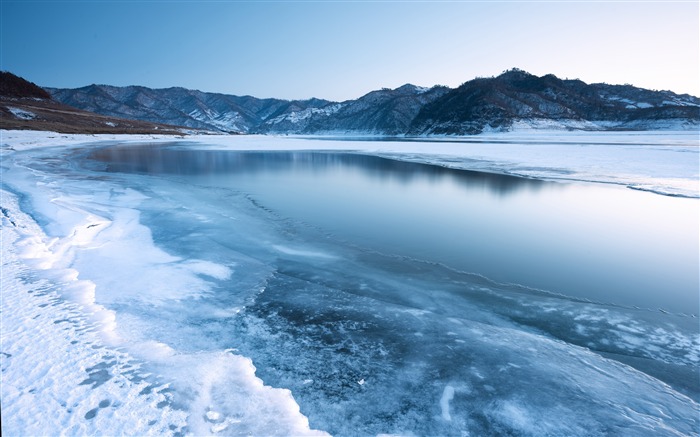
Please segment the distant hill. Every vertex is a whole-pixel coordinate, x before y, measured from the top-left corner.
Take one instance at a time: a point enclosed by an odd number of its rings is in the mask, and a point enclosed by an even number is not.
[[[0,74],[0,96],[12,98],[34,98],[51,100],[51,95],[46,91],[35,84],[13,74],[9,72],[2,71]]]
[[[182,88],[152,89],[139,86],[117,87],[105,85],[92,85],[75,89],[59,89],[47,88],[54,98],[63,103],[100,114],[176,125],[228,133],[252,133],[265,120],[290,113],[298,113],[305,110],[326,107],[330,101],[318,99],[299,101],[290,101],[278,99],[260,99],[249,96],[237,96],[204,92]]]
[[[357,99],[339,102],[316,99],[290,101],[210,93],[181,88],[153,89],[135,86],[125,87],[94,85],[76,89],[46,89],[57,101],[100,114],[230,133],[384,135],[400,136],[463,135],[518,129],[622,130],[700,129],[700,99],[686,94],[681,95],[666,91],[654,91],[626,85],[587,84],[579,80],[560,79],[551,74],[539,77],[518,69],[511,69],[496,77],[473,79],[454,89],[441,86],[424,88],[409,84],[397,88],[373,91]]]
[[[424,107],[449,92],[449,88],[437,86],[429,89],[407,84],[395,89],[384,89],[371,92],[355,100],[351,100],[340,103],[331,103],[323,107],[291,112],[268,118],[258,125],[256,130],[262,133],[297,134],[340,133],[354,133],[384,135],[403,135],[409,132],[412,122]]]
[[[494,78],[473,79],[423,107],[407,132],[413,134],[462,134],[477,133],[487,130],[509,130],[515,127],[583,129],[588,130],[642,130],[698,128],[700,121],[700,99],[687,95],[678,95],[669,91],[652,91],[627,85],[587,84],[579,80],[562,80],[551,74],[539,77],[515,68]]]
[[[9,72],[0,72],[0,129],[25,129],[51,131],[65,133],[99,133],[180,134],[184,133],[186,129],[160,123],[153,123],[136,120],[131,120],[101,115],[82,110],[54,101],[48,92],[34,84]]]

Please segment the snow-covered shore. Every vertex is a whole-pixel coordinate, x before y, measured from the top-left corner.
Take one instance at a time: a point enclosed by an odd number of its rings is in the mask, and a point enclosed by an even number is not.
[[[158,384],[140,371],[138,362],[123,352],[105,344],[105,335],[110,333],[113,314],[89,301],[95,284],[78,279],[78,271],[56,266],[62,261],[52,246],[56,241],[48,238],[35,222],[20,210],[16,196],[2,189],[2,227],[0,231],[2,246],[2,330],[1,334],[3,435],[45,435],[51,432],[64,435],[130,434],[159,435],[181,429],[185,423],[186,414],[168,407],[158,408],[159,403],[167,401],[167,395],[161,392],[168,386]]]
[[[89,201],[60,197],[66,186],[52,188],[53,182],[45,183],[40,175],[21,170],[8,176],[9,156],[17,151],[29,151],[46,147],[68,147],[97,141],[120,142],[173,141],[173,136],[155,137],[139,135],[64,135],[31,131],[2,132],[2,186],[11,185],[19,193],[0,187],[2,257],[0,354],[2,381],[3,435],[231,435],[327,435],[311,429],[289,391],[266,386],[256,375],[252,361],[229,350],[174,354],[169,346],[153,341],[126,344],[115,328],[115,314],[95,301],[95,283],[85,278],[90,275],[73,267],[79,252],[95,252],[96,263],[83,262],[82,267],[91,266],[132,289],[163,290],[163,299],[185,299],[208,290],[200,275],[228,275],[226,267],[173,257],[155,246],[147,228],[140,224],[135,207],[144,197],[127,189],[123,194],[96,189]],[[170,375],[178,374],[178,392],[187,394],[187,405],[172,397],[172,382],[141,368],[144,360]],[[31,195],[32,213],[48,220],[51,236],[21,206],[25,197]],[[238,388],[236,398],[220,398],[219,386],[231,384]],[[225,404],[236,405],[236,418],[226,414]],[[89,211],[91,206],[104,202],[105,207]],[[128,289],[122,288],[118,296],[128,296]],[[261,417],[275,417],[273,424]],[[113,261],[107,270],[104,263]]]

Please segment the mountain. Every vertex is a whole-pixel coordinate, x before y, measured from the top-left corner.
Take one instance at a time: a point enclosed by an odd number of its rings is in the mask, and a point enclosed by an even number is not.
[[[8,98],[18,98],[51,99],[51,97],[49,93],[35,84],[24,79],[9,72],[2,71],[0,74],[0,96]]]
[[[331,103],[325,100],[315,99],[300,101],[289,101],[278,99],[260,99],[249,96],[237,96],[204,92],[176,87],[164,89],[154,89],[138,86],[117,87],[104,85],[92,85],[76,89],[62,89],[46,88],[55,99],[69,105],[100,114],[176,125],[227,133],[248,133],[253,131],[266,119],[288,113],[323,107]]]
[[[98,133],[183,134],[184,130],[175,126],[134,120],[130,120],[94,114],[54,101],[49,93],[35,84],[8,72],[0,72],[0,129],[23,129],[40,130],[67,133]]]
[[[516,127],[550,127],[572,129],[611,130],[649,130],[669,128],[697,128],[700,122],[700,99],[687,95],[678,95],[669,91],[652,91],[627,85],[587,84],[579,80],[562,80],[551,74],[539,77],[514,68],[494,78],[480,78],[467,82],[424,107],[413,121],[407,133],[414,135],[439,134],[475,134],[487,130],[506,131]]]
[[[373,91],[357,99],[339,103],[329,104],[321,108],[312,108],[304,111],[292,112],[265,120],[258,128],[258,132],[267,133],[317,134],[322,133],[356,133],[386,135],[401,135],[406,133],[412,122],[424,106],[448,92],[449,88],[437,86],[429,89],[407,84],[398,88]]]
[[[395,89],[375,90],[355,100],[335,102],[320,99],[298,100],[262,99],[196,91],[182,88],[154,89],[134,86],[118,87],[95,85],[77,89],[47,89],[55,99],[64,103],[101,114],[231,133],[298,134],[347,134],[409,136],[440,135],[467,135],[490,131],[506,131],[519,128],[614,130],[696,129],[700,126],[700,99],[686,94],[680,95],[667,91],[653,91],[626,85],[587,84],[579,80],[560,79],[551,74],[539,77],[518,69],[511,69],[496,77],[473,79],[454,89],[442,86],[424,88],[408,84]]]

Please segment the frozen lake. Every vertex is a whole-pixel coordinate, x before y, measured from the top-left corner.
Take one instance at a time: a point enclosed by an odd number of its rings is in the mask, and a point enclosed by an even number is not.
[[[421,154],[433,144],[385,145],[294,139],[230,139],[239,151],[207,143],[205,138],[196,143],[104,144],[32,149],[6,154],[3,163],[3,225],[23,236],[34,220],[45,234],[40,239],[24,238],[7,253],[40,266],[18,282],[22,288],[38,282],[64,300],[79,303],[99,316],[106,344],[138,363],[138,371],[124,369],[116,351],[97,364],[76,364],[90,375],[65,396],[85,390],[84,401],[77,401],[62,427],[71,431],[113,429],[119,413],[144,396],[160,396],[153,425],[176,434],[253,435],[313,435],[317,429],[335,435],[416,435],[615,436],[697,435],[700,350],[698,326],[698,198],[669,196],[626,188],[625,184],[685,193],[693,189],[693,161],[698,154],[692,146],[669,147],[648,139],[635,154],[625,145],[589,143],[601,159],[584,169],[563,169],[552,153],[548,166],[534,166],[539,155],[524,150],[519,173],[555,176],[545,180],[497,173],[498,165],[489,164],[489,172],[444,167],[448,162],[483,169],[485,160]],[[627,153],[646,158],[625,164],[630,180],[618,180],[605,166]],[[3,415],[10,410],[14,426],[37,426],[3,395]],[[147,385],[134,397],[107,386],[121,375],[122,387]],[[536,150],[548,149],[583,153],[578,145],[548,144]],[[15,372],[12,359],[22,354],[8,348],[2,371]],[[584,174],[606,183],[554,180]],[[668,180],[678,166],[691,176]]]
[[[205,186],[249,194],[254,201],[285,218],[313,226],[353,244],[368,247],[385,254],[441,264],[458,271],[479,274],[497,282],[514,284],[592,301],[686,313],[699,306],[698,199],[672,198],[610,185],[553,182],[496,174],[454,169],[354,153],[322,152],[275,152],[203,151],[174,146],[129,146],[101,149],[90,156],[107,164],[107,171],[143,174],[176,180],[186,185]],[[203,202],[226,205],[216,194]],[[221,234],[225,234],[226,222],[222,222]]]

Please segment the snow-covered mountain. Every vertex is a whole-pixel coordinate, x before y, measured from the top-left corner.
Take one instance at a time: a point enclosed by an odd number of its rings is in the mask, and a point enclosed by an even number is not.
[[[63,103],[82,109],[104,115],[155,122],[228,133],[248,133],[254,131],[265,119],[291,112],[303,111],[308,108],[317,108],[326,106],[330,102],[318,99],[291,102],[279,99],[260,99],[249,96],[238,96],[204,92],[177,87],[164,89],[154,89],[138,86],[118,87],[103,85],[92,85],[76,89],[61,89],[47,88],[53,98]]]
[[[449,88],[437,86],[429,89],[407,84],[398,88],[373,91],[357,99],[328,105],[322,108],[307,109],[301,112],[293,112],[269,119],[261,124],[257,130],[266,133],[284,133],[307,134],[330,133],[356,133],[386,135],[401,135],[406,133],[412,122],[423,107],[448,92]]]
[[[687,95],[680,95],[667,91],[652,91],[627,85],[587,84],[579,80],[562,80],[551,74],[539,77],[514,68],[495,78],[480,78],[467,82],[424,107],[412,123],[408,133],[414,135],[437,134],[473,134],[485,131],[506,131],[518,127],[596,130],[642,130],[699,128],[700,124],[700,99]]]
[[[626,85],[587,84],[579,80],[562,80],[551,74],[539,77],[516,68],[493,78],[479,78],[466,82],[456,89],[440,86],[425,88],[407,84],[398,88],[373,91],[357,99],[339,102],[316,99],[290,101],[209,93],[181,88],[153,89],[142,87],[118,87],[95,85],[77,89],[47,89],[55,99],[69,105],[101,114],[231,133],[407,135],[466,135],[489,131],[506,131],[518,128],[539,129],[624,130],[690,129],[700,128],[700,99],[686,94],[680,95],[667,91],[654,91]]]

